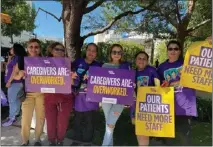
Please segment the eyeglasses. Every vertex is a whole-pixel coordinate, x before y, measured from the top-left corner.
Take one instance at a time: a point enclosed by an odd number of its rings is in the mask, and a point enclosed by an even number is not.
[[[168,48],[168,51],[179,51],[181,49],[177,48]]]
[[[55,48],[53,49],[56,51],[66,52],[65,51],[65,49]]]
[[[116,55],[122,55],[122,51],[112,51],[112,54],[114,55],[118,54]]]

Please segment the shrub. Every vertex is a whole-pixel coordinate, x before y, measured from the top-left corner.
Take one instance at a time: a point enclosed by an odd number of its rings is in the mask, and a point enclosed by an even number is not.
[[[197,100],[197,105],[198,117],[196,118],[195,119],[199,121],[207,122],[211,122],[212,120],[212,100],[210,99],[206,99],[198,97]]]

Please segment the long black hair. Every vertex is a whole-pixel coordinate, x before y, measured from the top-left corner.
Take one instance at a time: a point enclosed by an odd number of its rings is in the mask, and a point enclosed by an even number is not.
[[[13,46],[14,53],[17,57],[18,55],[18,62],[17,60],[19,70],[24,70],[24,57],[27,56],[27,53],[24,47],[21,45],[17,43],[16,42]]]
[[[27,53],[25,49],[21,44],[15,43],[13,46],[14,54],[17,56],[23,56],[21,57],[26,56],[27,56]]]

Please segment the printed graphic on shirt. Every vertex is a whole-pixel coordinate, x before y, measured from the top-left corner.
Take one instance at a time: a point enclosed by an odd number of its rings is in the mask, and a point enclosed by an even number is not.
[[[175,68],[171,68],[165,71],[164,72],[164,76],[165,80],[170,84],[168,85],[174,87],[175,92],[182,92],[182,89],[183,87],[179,85],[180,81],[180,76],[182,68],[182,65],[181,67]]]
[[[78,74],[81,74],[86,70],[82,68],[78,68],[77,71]],[[87,85],[88,84],[84,82],[82,83],[81,84],[80,89],[85,89]],[[82,78],[83,78],[83,81],[85,81],[84,78],[87,77],[88,77],[88,71],[87,71]]]
[[[137,85],[138,87],[143,86],[148,86],[149,78],[148,76],[138,76],[137,79]]]

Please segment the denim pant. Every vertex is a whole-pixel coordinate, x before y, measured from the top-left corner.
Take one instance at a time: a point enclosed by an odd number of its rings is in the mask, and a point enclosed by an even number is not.
[[[103,103],[102,102],[102,107],[104,112],[106,124],[106,129],[103,142],[102,146],[112,146],[113,144],[113,134],[115,126],[118,119],[124,108],[124,105],[115,104]],[[108,125],[113,125],[114,127],[114,128],[109,127]]]
[[[10,87],[8,89],[8,94],[9,110],[9,118],[11,119],[15,119],[15,116],[19,114],[20,110],[21,103],[19,99],[17,99],[17,95],[19,91],[20,91],[23,86],[23,84],[21,83],[12,83]]]

